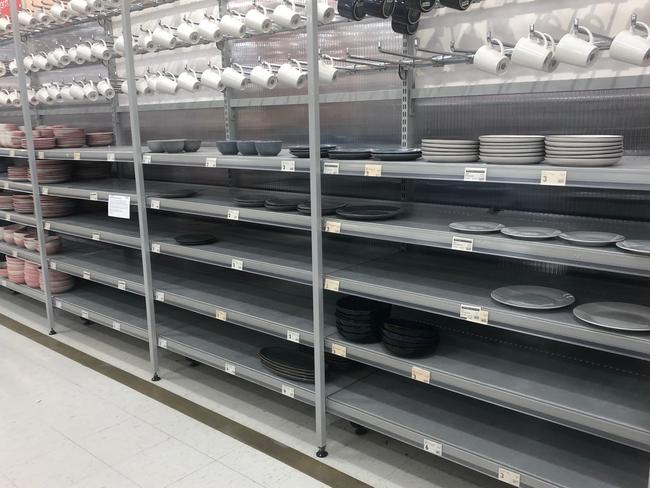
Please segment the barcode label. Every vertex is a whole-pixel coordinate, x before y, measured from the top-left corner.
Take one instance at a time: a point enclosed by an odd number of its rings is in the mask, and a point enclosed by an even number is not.
[[[160,201],[155,199],[152,199],[151,202],[151,208],[154,209],[160,209]]]
[[[382,165],[380,164],[365,164],[364,167],[364,176],[373,177],[380,177],[382,174]]]
[[[452,236],[452,249],[457,250],[469,252],[473,251],[473,239],[464,237],[456,236]]]
[[[81,317],[84,319],[88,319],[89,317],[89,313],[86,311],[82,311],[81,313]]]
[[[215,318],[222,321],[227,321],[227,312],[222,310],[217,309],[215,313]]]
[[[41,190],[41,194],[44,195],[49,195],[49,188],[47,187],[42,187]]]
[[[165,300],[165,296],[164,292],[160,291],[156,291],[155,294],[155,300],[157,301],[164,302]]]
[[[327,290],[338,292],[340,287],[340,283],[339,281],[334,279],[326,278],[324,284],[324,288]]]
[[[57,269],[57,263],[55,262],[50,262],[50,266],[49,264],[50,269],[55,270]]]
[[[89,195],[89,199],[92,201],[97,201],[98,199],[98,193],[96,192],[91,192]]]
[[[112,328],[115,330],[120,331],[121,329],[121,324],[118,322],[117,321],[113,321],[112,324]]]
[[[417,381],[429,384],[430,382],[430,371],[416,366],[411,367],[411,378]]]
[[[207,157],[205,161],[205,166],[208,167],[213,167],[213,168],[217,166],[217,159],[214,157]]]
[[[101,234],[97,232],[93,232],[92,235],[92,240],[99,241],[101,240]]]
[[[152,243],[151,246],[151,251],[154,253],[160,253],[161,248],[159,243]]]
[[[73,155],[73,159],[76,160],[80,160],[81,158],[81,154],[78,152],[74,152]]]
[[[162,349],[167,349],[168,344],[166,339],[159,338],[158,343],[159,347],[164,348]]]
[[[541,172],[540,183],[541,185],[560,186],[565,186],[567,181],[567,171],[560,171],[544,170]]]
[[[142,163],[145,164],[150,164],[151,162],[151,154],[143,154],[142,157]]]
[[[467,167],[464,171],[464,181],[486,182],[487,178],[487,168],[471,167]]]
[[[91,273],[88,271],[83,271],[82,275],[83,279],[90,280],[91,276]]]
[[[286,160],[281,162],[281,171],[286,172],[295,172],[295,161],[291,160]]]
[[[224,369],[226,373],[233,375],[236,375],[236,366],[232,364],[228,363],[225,363]]]
[[[282,384],[281,390],[282,394],[291,398],[294,398],[295,394],[294,388],[290,386]]]
[[[299,343],[300,343],[300,335],[298,332],[289,330],[288,332],[287,330],[287,337],[286,335],[287,340],[292,342]]]
[[[115,154],[113,153],[107,153],[106,157],[108,162],[114,162],[115,160]]]
[[[460,309],[460,318],[464,319],[468,321],[483,324],[488,324],[488,311],[483,309],[479,306],[461,304]]]
[[[233,209],[228,209],[227,214],[227,219],[232,220],[238,220],[239,218],[239,210]]]
[[[443,448],[442,444],[428,439],[424,439],[423,448],[424,450],[437,456],[442,456],[443,454]]]
[[[37,154],[37,158],[40,159],[45,159],[45,155],[44,151],[39,151]],[[12,155],[10,151],[10,156],[14,156],[15,155],[15,151],[11,151],[14,153]]]
[[[343,357],[347,357],[347,350],[345,346],[338,344],[333,343],[331,347],[331,353],[337,356]]]
[[[325,162],[323,166],[323,172],[324,174],[337,175],[339,174],[339,163],[333,162]]]
[[[520,487],[521,478],[520,474],[516,472],[500,467],[498,469],[498,479],[503,482],[511,485],[516,487]]]
[[[233,258],[231,262],[231,268],[235,270],[242,271],[243,269],[243,261],[238,259]]]
[[[332,221],[326,221],[325,226],[325,232],[334,233],[340,233],[341,229],[341,224],[340,222]]]
[[[122,280],[119,280],[117,283],[117,288],[120,290],[126,290],[126,281]]]
[[[49,222],[45,222],[44,225],[44,229],[46,230],[50,230],[51,226],[51,223]]]

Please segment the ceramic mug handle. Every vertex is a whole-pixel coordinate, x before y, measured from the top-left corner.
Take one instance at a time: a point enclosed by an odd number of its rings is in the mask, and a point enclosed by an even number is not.
[[[240,74],[244,75],[244,71],[242,66],[240,64],[236,63],[232,63],[230,67],[240,72]]]
[[[592,33],[587,27],[580,25],[575,29],[576,34],[577,33],[582,33],[587,35],[588,37],[588,42],[591,44],[595,43],[594,42],[594,38]]]
[[[290,58],[290,63],[293,63],[302,74],[302,70],[303,71],[301,63],[296,59],[292,58],[291,60]]]
[[[504,46],[502,42],[500,40],[496,38],[492,38],[490,43],[487,45],[491,45],[492,43],[496,43],[499,47],[500,54],[503,55],[504,53]]]
[[[645,31],[645,37],[646,39],[650,38],[650,28],[647,23],[642,22],[638,21],[634,24],[636,25],[631,26],[631,29],[634,33],[635,29],[639,28]]]

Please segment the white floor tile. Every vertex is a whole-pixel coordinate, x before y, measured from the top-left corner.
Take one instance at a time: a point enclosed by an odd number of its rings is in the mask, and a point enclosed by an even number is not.
[[[171,484],[168,488],[262,488],[261,486],[245,476],[233,470],[218,462],[212,462],[212,463],[183,478],[176,482]]]
[[[74,484],[71,488],[141,488],[136,483],[128,479],[110,467],[103,470],[96,472]]]
[[[0,488],[16,488],[14,484],[6,477],[1,473],[0,474]]]

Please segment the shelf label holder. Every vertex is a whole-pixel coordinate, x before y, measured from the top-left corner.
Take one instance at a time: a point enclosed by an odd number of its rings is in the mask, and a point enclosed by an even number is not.
[[[158,346],[164,349],[167,349],[168,345],[167,340],[165,339],[159,338],[158,341]]]
[[[226,216],[228,220],[239,220],[239,210],[235,209],[229,209],[227,210],[227,214]]]
[[[369,163],[364,165],[364,176],[369,177],[381,177],[382,175],[382,165],[380,164],[371,164]]]
[[[567,171],[546,170],[542,170],[540,178],[540,185],[557,186],[566,186],[567,178]]]
[[[233,258],[231,262],[231,269],[237,270],[238,271],[242,271],[244,266],[243,261],[239,259]]]
[[[112,321],[112,329],[116,330],[117,331],[121,331],[121,325],[120,323],[116,321]]]
[[[334,233],[340,233],[341,229],[341,222],[333,221],[326,221],[325,224],[325,232]]]
[[[338,292],[340,288],[340,282],[337,280],[329,278],[325,278],[324,285],[324,289],[332,291]]]
[[[216,168],[217,164],[217,158],[215,157],[206,157],[205,162],[205,167],[214,168]]]
[[[489,315],[488,311],[482,309],[482,307],[473,305],[461,304],[460,309],[460,318],[464,319],[468,321],[485,325],[488,323]]]
[[[475,167],[466,167],[464,170],[464,181],[483,182],[487,182],[487,168]]]
[[[521,476],[519,473],[509,470],[505,468],[499,467],[498,470],[498,479],[503,482],[511,485],[516,487],[520,487],[521,480]]]
[[[223,310],[217,309],[215,312],[215,318],[218,320],[223,321],[227,321],[227,312]]]
[[[295,331],[289,330],[287,332],[286,338],[288,341],[296,343],[300,343],[300,333]]]
[[[334,175],[338,175],[339,173],[339,163],[337,162],[324,162],[323,165],[323,174]]]
[[[122,280],[118,280],[117,284],[117,288],[120,290],[125,291],[126,289],[126,281]]]
[[[339,356],[345,358],[347,357],[347,347],[339,344],[333,343],[331,347],[331,353],[337,356]]]
[[[411,379],[428,384],[430,384],[430,378],[431,374],[430,371],[416,366],[412,366],[411,371]]]
[[[283,384],[282,383],[281,390],[282,394],[291,398],[295,398],[295,391],[293,387]]]
[[[227,373],[235,376],[236,374],[236,367],[234,364],[228,363],[226,362],[224,365],[224,371]]]
[[[154,199],[152,199],[151,202],[151,208],[156,210],[160,209],[160,200]]]
[[[281,162],[281,171],[284,172],[295,172],[295,161],[291,160],[284,160],[282,161]]]
[[[441,443],[425,438],[423,441],[423,450],[430,453],[440,457],[444,456],[443,455],[443,446]]]
[[[453,250],[457,250],[467,252],[473,252],[473,245],[474,239],[470,238],[458,236],[452,236],[452,240],[451,247]]]
[[[82,275],[83,279],[88,280],[92,279],[91,278],[91,273],[89,271],[85,270],[82,273]]]
[[[155,299],[156,301],[165,302],[165,293],[161,291],[156,291],[155,294]]]

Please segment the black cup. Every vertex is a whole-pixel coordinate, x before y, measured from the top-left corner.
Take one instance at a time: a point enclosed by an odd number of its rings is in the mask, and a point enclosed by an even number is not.
[[[462,11],[468,9],[471,4],[471,0],[440,0],[441,5],[446,7]]]
[[[417,32],[419,23],[417,22],[413,24],[407,24],[396,21],[393,17],[391,24],[392,30],[396,33],[406,35],[413,35]]]
[[[369,16],[386,19],[390,17],[394,11],[395,5],[395,0],[363,0],[363,7],[366,12]]]
[[[394,10],[392,16],[393,21],[404,24],[411,25],[418,23],[421,15],[421,11],[415,9],[409,8],[405,0],[396,0]]]
[[[406,0],[406,4],[409,8],[421,11],[422,12],[429,12],[434,8],[435,4],[435,0]]]
[[[366,12],[363,6],[363,0],[337,0],[337,7],[339,14],[343,17],[356,21],[358,21],[364,18],[366,14]]]

